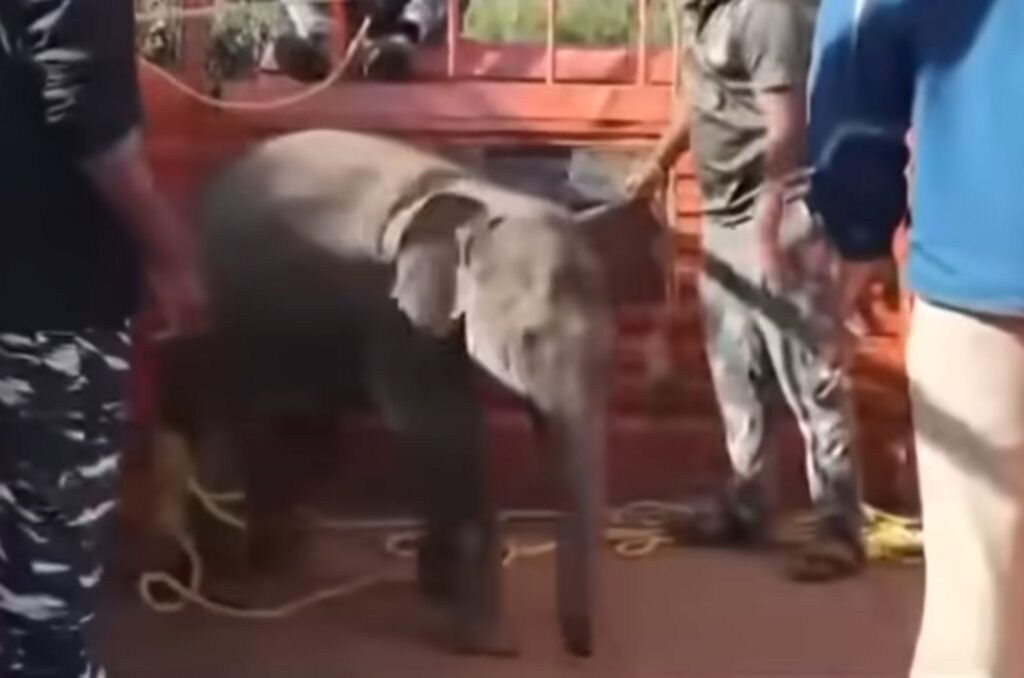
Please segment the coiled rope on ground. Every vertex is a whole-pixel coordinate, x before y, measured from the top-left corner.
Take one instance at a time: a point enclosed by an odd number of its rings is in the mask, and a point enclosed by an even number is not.
[[[317,590],[276,607],[261,609],[238,608],[211,600],[202,594],[204,567],[203,559],[191,537],[179,533],[176,538],[189,562],[189,581],[182,581],[168,572],[146,572],[138,579],[138,593],[148,608],[159,613],[179,612],[190,604],[216,615],[251,620],[272,620],[286,618],[317,604],[349,596],[397,577],[397,566]],[[630,503],[608,511],[604,539],[618,557],[630,559],[652,556],[660,549],[677,543],[667,531],[672,520],[693,510],[688,504],[650,500]],[[877,562],[918,563],[922,561],[921,526],[919,519],[894,514],[864,505],[864,538],[868,559]],[[421,522],[408,519],[369,519],[341,520],[310,516],[310,523],[318,529],[336,533],[351,533],[357,531],[384,531],[383,548],[392,557],[403,561],[415,556],[417,541],[422,533]],[[245,531],[245,520],[230,508],[245,499],[239,492],[214,493],[208,490],[193,476],[188,483],[188,492],[215,521],[232,529]],[[521,542],[513,537],[506,537],[502,564],[507,567],[519,560],[539,557],[554,553],[556,546],[553,540]],[[806,512],[781,522],[772,539],[780,545],[796,545],[810,538],[814,517]],[[502,514],[502,522],[553,520],[560,514],[548,511],[509,511]],[[166,433],[160,440],[175,455],[187,454],[184,440]]]

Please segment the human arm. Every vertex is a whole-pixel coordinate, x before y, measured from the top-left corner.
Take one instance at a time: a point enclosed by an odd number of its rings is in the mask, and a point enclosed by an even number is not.
[[[762,182],[755,210],[754,227],[757,234],[761,258],[771,278],[781,284],[785,284],[790,274],[780,244],[782,218],[784,213],[787,184],[799,169],[804,157],[806,126],[803,89],[797,85],[759,91],[758,100],[764,117],[766,129]]]
[[[199,302],[197,277],[191,272],[194,260],[190,235],[158,191],[143,154],[140,133],[142,110],[135,68],[133,3],[129,0],[9,0],[18,4],[14,7],[23,37],[20,55],[34,69],[39,86],[45,132],[61,151],[90,178],[96,190],[140,243],[154,288],[173,330],[188,322]]]
[[[197,253],[189,230],[156,187],[153,175],[143,153],[140,133],[136,128],[108,148],[82,159],[81,164],[99,192],[143,246],[147,275],[168,331],[174,333],[195,330],[201,322],[203,298],[200,278],[196,270]]]
[[[673,107],[672,115],[669,125],[660,137],[653,150],[627,180],[626,191],[631,198],[647,197],[663,185],[668,172],[689,148],[690,142],[690,112],[684,96],[677,95]]]
[[[812,58],[809,107],[809,146],[813,168],[810,201],[813,209],[822,216],[826,232],[844,260],[844,299],[855,300],[859,289],[869,282],[876,261],[890,256],[894,235],[907,210],[908,183],[906,174],[910,153],[906,142],[914,96],[914,58],[903,0],[869,0],[864,3],[852,3],[847,0],[823,0],[818,17]]]
[[[761,179],[754,217],[754,228],[758,238],[762,260],[771,279],[777,283],[784,283],[788,272],[780,246],[780,232],[788,187],[804,165],[806,158],[806,142],[805,88],[813,28],[813,14],[805,3],[786,0],[762,0],[747,4],[738,24],[738,42],[749,79],[755,93],[765,132]]]

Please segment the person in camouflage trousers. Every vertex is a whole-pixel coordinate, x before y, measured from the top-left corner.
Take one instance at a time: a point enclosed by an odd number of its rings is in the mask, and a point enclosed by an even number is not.
[[[141,302],[144,279],[149,281],[170,332],[182,331],[200,318],[202,296],[195,273],[192,239],[157,191],[141,150],[141,101],[135,72],[133,0],[3,0],[0,4],[0,326],[0,676],[7,678],[96,678],[105,672],[88,650],[87,637],[102,572],[101,530],[113,510],[128,365],[128,322]]]
[[[841,279],[821,221],[806,202],[810,173],[805,155],[805,95],[816,9],[815,0],[685,0],[681,4],[685,102],[650,158],[630,177],[629,190],[636,197],[651,194],[685,150],[691,150],[701,194],[703,268],[697,281],[706,351],[732,469],[731,481],[720,499],[674,527],[683,540],[714,545],[745,545],[765,541],[770,534],[767,502],[762,487],[773,404],[773,380],[796,420],[803,438],[809,487],[816,513],[812,539],[789,555],[789,575],[803,581],[824,581],[854,575],[862,569],[865,558],[861,534],[860,489],[854,446],[854,430],[841,349],[850,293],[859,285]]]
[[[10,675],[39,675],[30,672],[32,657],[60,658],[62,666],[54,675],[91,676],[100,674],[85,653],[84,632],[93,615],[93,602],[102,569],[97,542],[101,528],[112,510],[124,406],[123,400],[129,343],[126,331],[0,333],[0,450],[0,555],[0,608],[2,612],[4,662]]]

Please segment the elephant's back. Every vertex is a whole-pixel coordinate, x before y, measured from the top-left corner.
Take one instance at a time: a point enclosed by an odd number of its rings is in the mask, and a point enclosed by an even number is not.
[[[412,148],[375,137],[339,131],[311,131],[282,136],[263,143],[222,169],[207,185],[198,202],[197,213],[213,310],[223,317],[263,318],[267,324],[304,324],[354,311],[364,315],[373,311],[369,299],[385,296],[392,268],[381,245],[384,231],[392,216],[431,185],[451,181],[459,173],[456,167]]]
[[[332,130],[315,130],[284,135],[260,144],[219,172],[204,190],[199,202],[198,221],[204,240],[234,248],[241,241],[253,246],[261,238],[281,239],[299,238],[341,254],[380,258],[382,233],[393,216],[411,201],[432,189],[459,179],[463,171],[447,161],[404,144],[368,135]]]

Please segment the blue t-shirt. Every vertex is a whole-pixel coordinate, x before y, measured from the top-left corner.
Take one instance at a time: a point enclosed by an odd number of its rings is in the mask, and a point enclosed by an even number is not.
[[[132,0],[0,0],[0,330],[67,330],[120,326],[134,311],[141,287],[135,243],[96,191],[80,165],[81,160],[108,149],[141,124],[141,108],[134,53],[134,9]]]
[[[906,209],[908,189],[905,173],[909,155],[905,140],[911,125],[914,131],[913,226],[910,232],[909,281],[915,293],[934,302],[974,311],[1010,315],[1024,315],[1024,8],[1022,0],[823,0],[818,18],[811,71],[809,141],[814,166],[811,199],[841,253],[851,259],[868,259],[889,253],[893,234]]]

